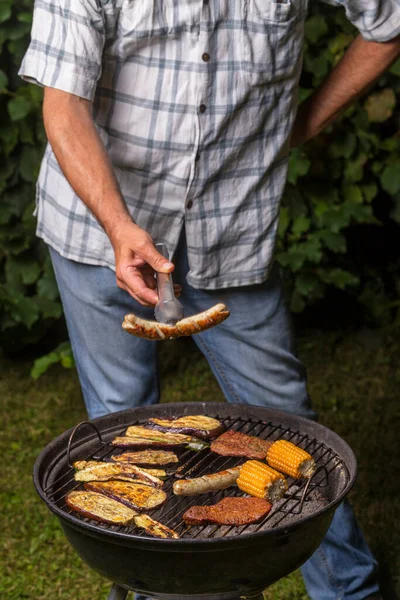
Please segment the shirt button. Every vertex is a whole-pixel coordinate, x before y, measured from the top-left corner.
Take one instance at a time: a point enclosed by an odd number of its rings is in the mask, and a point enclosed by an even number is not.
[[[206,111],[206,106],[205,104],[201,104],[199,108],[200,112],[203,113]]]
[[[193,201],[191,200],[190,199],[187,203],[187,209],[191,209],[193,205]]]
[[[202,55],[202,59],[204,62],[208,62],[210,58],[210,55],[207,53],[203,53]]]

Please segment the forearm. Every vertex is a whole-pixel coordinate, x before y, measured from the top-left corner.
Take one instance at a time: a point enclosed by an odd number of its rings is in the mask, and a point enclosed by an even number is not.
[[[371,85],[393,62],[400,55],[400,42],[399,38],[389,42],[381,43],[366,41],[359,35],[349,48],[341,60],[325,81],[315,92],[311,97],[300,106],[293,130],[292,147],[306,141],[317,134],[329,124],[345,109],[364,93]]]
[[[60,166],[66,178],[76,193],[103,226],[114,247],[117,283],[141,304],[150,306],[156,304],[158,299],[155,287],[154,270],[165,273],[173,271],[173,265],[157,251],[149,234],[134,223],[129,214],[104,145],[94,125],[91,103],[75,96],[54,89],[46,88],[43,113],[45,126],[48,138]]]
[[[43,108],[44,122],[48,138],[58,162],[65,176],[73,189],[90,210],[96,217],[111,238],[119,225],[131,220],[121,193],[104,145],[95,127],[92,116],[92,106],[90,102],[58,90],[46,89]]]

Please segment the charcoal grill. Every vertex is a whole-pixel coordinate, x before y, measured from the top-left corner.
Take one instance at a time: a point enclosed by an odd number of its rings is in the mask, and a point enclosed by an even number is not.
[[[229,600],[240,597],[254,598],[260,595],[264,589],[300,566],[312,555],[326,534],[336,509],[355,482],[357,466],[353,452],[339,436],[322,425],[306,419],[271,409],[247,405],[211,403],[177,403],[126,410],[83,423],[59,436],[42,451],[34,466],[34,481],[36,489],[51,511],[56,514],[68,539],[83,560],[97,572],[115,582],[108,600],[123,600],[130,590],[162,600]],[[160,539],[148,537],[145,533],[132,527],[107,525],[82,517],[65,505],[65,494],[80,486],[73,478],[72,461],[93,459],[107,460],[114,454],[122,452],[109,444],[112,439],[124,433],[128,425],[143,424],[151,417],[176,417],[191,414],[203,414],[220,419],[226,427],[270,440],[284,438],[307,450],[314,458],[318,467],[313,479],[306,481],[289,480],[289,488],[284,498],[279,501],[261,523],[238,527],[213,525],[188,527],[181,519],[183,512],[193,504],[212,504],[229,495],[244,495],[236,488],[194,497],[174,496],[171,490],[175,475],[169,477],[164,488],[169,498],[162,507],[148,512],[152,517],[178,532],[181,539]],[[239,465],[244,459],[217,456],[207,449],[199,452],[185,450],[179,451],[179,463],[172,471],[183,477],[194,477]]]

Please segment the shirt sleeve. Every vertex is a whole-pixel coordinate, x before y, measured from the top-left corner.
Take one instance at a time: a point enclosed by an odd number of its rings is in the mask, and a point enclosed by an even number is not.
[[[344,7],[346,12],[347,17],[361,33],[364,39],[370,41],[383,42],[391,40],[400,35],[400,0],[322,0],[326,3]]]
[[[31,41],[20,68],[19,75],[25,80],[39,85],[58,89],[92,101],[95,93],[97,82],[101,75],[103,50],[105,38],[105,26],[102,11],[97,0],[35,0],[33,22],[31,34]]]

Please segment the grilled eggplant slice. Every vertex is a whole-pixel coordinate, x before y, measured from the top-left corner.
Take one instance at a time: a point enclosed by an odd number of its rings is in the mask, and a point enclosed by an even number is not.
[[[92,491],[71,491],[66,498],[66,505],[83,516],[98,521],[118,525],[130,525],[134,523],[134,519],[138,513],[119,502],[99,493]]]
[[[111,457],[113,461],[120,462],[125,462],[143,466],[158,465],[162,466],[174,463],[179,463],[178,458],[175,453],[169,451],[155,450],[143,450],[145,451],[131,452],[125,452],[122,454]]]
[[[83,461],[79,462],[80,469],[76,472],[74,477],[76,481],[86,482],[93,481],[107,481],[116,479],[129,481],[133,479],[137,482],[142,482],[155,487],[163,487],[163,481],[135,465],[123,463],[119,464],[91,461],[87,464],[90,466],[85,466]]]
[[[111,464],[108,462],[104,463],[97,461],[76,461],[73,465],[76,471],[79,471],[83,469],[87,469],[95,467],[99,464]],[[142,466],[140,468],[142,471],[160,479],[166,479],[167,475],[166,471],[162,469],[150,468],[146,468]],[[136,464],[134,461],[126,460],[117,461],[117,457],[110,457],[118,462]],[[133,453],[123,453],[126,454],[135,454]]]
[[[146,448],[150,446],[161,448],[172,447],[177,448],[184,446],[194,450],[200,450],[209,446],[206,442],[195,437],[178,434],[165,433],[153,430],[140,426],[132,426],[128,428],[124,437],[118,437],[113,440],[112,444],[118,447],[127,447]]]
[[[165,526],[159,522],[154,520],[147,515],[143,514],[135,517],[134,521],[136,526],[145,530],[148,535],[161,538],[168,539],[178,539],[179,535],[173,530]]]
[[[150,418],[147,424],[148,427],[165,432],[186,434],[207,440],[217,437],[225,431],[225,427],[217,419],[202,415],[193,415],[191,416],[185,416],[177,418],[166,418],[162,419],[158,418]]]
[[[103,482],[89,482],[84,484],[85,490],[97,492],[109,497],[133,509],[148,510],[157,507],[164,503],[167,497],[165,492],[159,489],[146,485],[123,481],[114,480]]]

